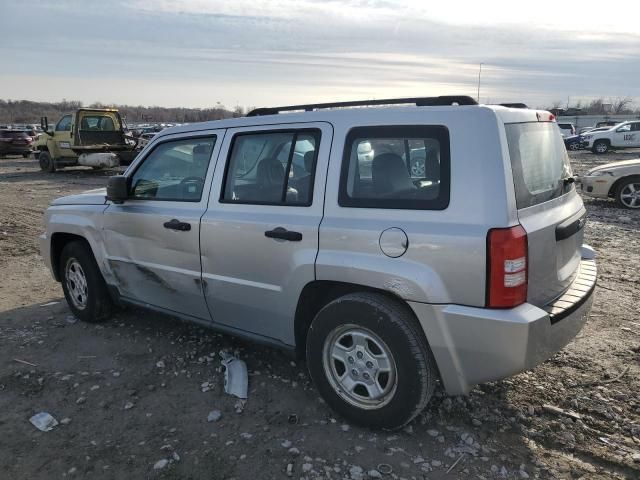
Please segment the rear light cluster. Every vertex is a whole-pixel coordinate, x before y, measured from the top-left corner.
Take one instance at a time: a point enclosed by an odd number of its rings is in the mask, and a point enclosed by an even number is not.
[[[525,302],[527,295],[528,268],[527,247],[527,234],[521,224],[510,228],[498,228],[489,230],[487,237],[487,274],[486,307],[491,308],[512,308]]]

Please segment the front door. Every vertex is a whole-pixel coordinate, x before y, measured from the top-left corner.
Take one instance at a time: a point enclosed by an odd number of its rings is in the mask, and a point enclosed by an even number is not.
[[[630,124],[630,130],[625,136],[625,146],[632,147],[640,147],[640,122],[634,122]]]
[[[64,157],[71,157],[75,156],[74,152],[71,149],[73,139],[72,136],[72,115],[64,115],[58,122],[55,127],[54,132],[53,141],[55,142],[58,153],[56,155],[57,158]]]
[[[202,292],[199,241],[200,219],[206,208],[211,179],[224,131],[207,131],[177,138],[170,136],[160,141],[139,161],[129,169],[130,198],[120,205],[110,204],[104,213],[104,242],[108,266],[117,284],[120,294],[128,300],[209,321],[209,315]]]
[[[251,333],[289,345],[294,345],[294,317],[299,296],[305,285],[315,279],[315,260],[318,250],[318,231],[323,213],[325,179],[333,129],[328,123],[306,123],[231,129],[227,131],[223,152],[227,152],[216,171],[208,208],[202,219],[201,238],[203,277],[207,302],[213,321],[229,328]]]

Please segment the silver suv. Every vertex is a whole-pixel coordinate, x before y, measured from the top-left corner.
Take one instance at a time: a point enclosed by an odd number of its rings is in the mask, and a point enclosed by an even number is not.
[[[61,281],[70,310],[84,322],[107,320],[113,304],[132,304],[182,317],[242,337],[287,349],[305,358],[312,378],[329,405],[352,422],[379,428],[398,428],[413,419],[429,401],[438,379],[450,395],[465,394],[477,383],[499,379],[535,366],[566,345],[586,323],[597,276],[593,250],[582,244],[586,211],[576,190],[562,139],[551,113],[527,109],[477,105],[470,97],[436,97],[257,109],[245,117],[170,128],[156,135],[122,176],[111,177],[107,188],[55,200],[46,212],[46,232],[41,237],[41,251],[56,280]]]

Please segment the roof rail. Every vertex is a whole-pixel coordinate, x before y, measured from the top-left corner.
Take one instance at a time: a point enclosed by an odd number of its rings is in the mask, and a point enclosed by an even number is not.
[[[501,103],[498,105],[511,108],[516,108],[527,109],[529,108],[526,104],[522,103]]]
[[[292,111],[311,111],[321,109],[348,107],[373,106],[408,104],[414,104],[417,106],[429,106],[464,105],[477,105],[477,102],[472,98],[468,96],[440,96],[436,97],[418,97],[408,98],[386,99],[368,100],[341,102],[311,104],[260,108],[255,109],[247,113],[247,117],[254,116],[273,115],[281,112]]]

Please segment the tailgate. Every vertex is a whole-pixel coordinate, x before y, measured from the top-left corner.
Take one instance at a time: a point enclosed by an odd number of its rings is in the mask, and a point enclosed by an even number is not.
[[[586,220],[586,211],[579,196],[574,192],[547,204],[539,205],[518,211],[519,220],[527,233],[529,266],[528,271],[528,284],[527,301],[538,306],[544,306],[563,294],[574,280],[580,263],[584,232],[584,224]]]
[[[580,264],[586,214],[583,204],[572,183],[572,172],[562,138],[555,122],[527,122],[505,125],[510,155],[519,221],[527,233],[528,247],[528,285],[527,302],[539,306],[544,306],[561,296],[571,284],[578,272]]]

